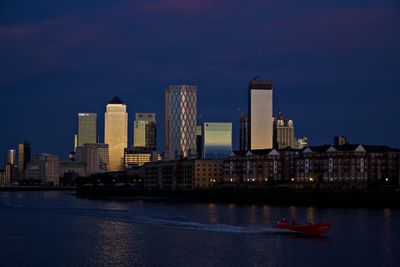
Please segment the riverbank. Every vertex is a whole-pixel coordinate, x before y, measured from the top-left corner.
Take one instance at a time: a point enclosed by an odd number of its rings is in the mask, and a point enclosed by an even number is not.
[[[100,187],[86,187],[77,187],[77,196],[104,199],[123,199],[153,201],[191,202],[208,203],[259,204],[281,206],[303,206],[326,207],[351,208],[400,208],[400,193],[393,190],[381,190],[345,191],[341,192],[304,189],[303,190],[288,188],[273,188],[269,189],[263,188],[241,189],[231,188],[221,188],[202,190],[146,190],[130,188]]]
[[[73,186],[15,186],[13,187],[0,187],[0,192],[7,192],[26,191],[75,191],[77,187]]]

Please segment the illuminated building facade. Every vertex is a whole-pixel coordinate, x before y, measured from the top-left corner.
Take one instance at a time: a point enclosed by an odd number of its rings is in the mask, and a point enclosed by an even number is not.
[[[77,147],[75,158],[75,162],[80,162],[85,164],[85,175],[88,176],[97,173],[104,172],[108,171],[109,160],[108,156],[109,152],[109,146],[106,144],[85,144],[80,147]]]
[[[279,112],[279,116],[278,118],[274,120],[274,148],[282,149],[288,147],[293,148],[297,148],[297,143],[295,138],[294,127],[294,121],[283,117],[281,112],[280,114]]]
[[[224,160],[229,156],[232,151],[232,123],[218,122],[205,122],[203,125],[203,159],[212,160]]]
[[[240,119],[240,150],[242,151],[246,151],[250,149],[249,142],[249,116],[241,116]]]
[[[85,144],[94,144],[98,143],[98,124],[97,113],[79,113],[78,116],[78,125],[77,146],[79,147]]]
[[[23,142],[19,144],[18,151],[18,163],[19,177],[22,178],[24,177],[24,173],[27,167],[31,160],[31,144],[27,142]]]
[[[251,80],[249,84],[249,106],[250,128],[250,150],[259,149],[271,149],[273,146],[273,117],[272,113],[273,109],[273,94],[272,81]]]
[[[16,165],[16,153],[17,153],[15,149],[11,149],[9,150],[8,151],[7,155],[7,159],[6,163],[9,163],[13,165]]]
[[[308,146],[309,145],[309,141],[308,137],[301,137],[297,139],[297,147],[298,149],[302,149]]]
[[[143,147],[150,148],[155,151],[157,147],[157,135],[156,118],[155,113],[135,113],[134,130],[134,147]]]
[[[165,155],[167,160],[171,159],[188,158],[196,158],[196,134],[197,112],[197,87],[190,85],[174,85],[165,90]]]
[[[127,148],[128,142],[128,114],[126,111],[127,107],[117,96],[106,106],[105,121],[105,143],[109,145],[109,171],[122,171],[124,163],[124,149]]]
[[[125,149],[124,156],[124,165],[126,169],[130,169],[129,168],[142,166],[147,163],[162,160],[161,155],[151,148],[146,148],[143,147],[139,148],[129,148]]]

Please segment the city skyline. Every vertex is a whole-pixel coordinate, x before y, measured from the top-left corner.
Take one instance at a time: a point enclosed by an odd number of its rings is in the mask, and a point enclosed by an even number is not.
[[[116,94],[128,104],[128,112],[153,112],[163,114],[163,89],[170,84],[196,84],[199,89],[199,116],[209,121],[233,121],[234,149],[238,149],[238,109],[247,110],[247,82],[253,77],[259,75],[274,82],[276,108],[280,108],[286,116],[296,121],[296,135],[308,136],[313,144],[329,143],[333,135],[345,135],[361,143],[386,144],[400,148],[400,127],[396,124],[387,131],[382,131],[390,123],[400,120],[397,102],[400,97],[399,56],[400,35],[398,28],[400,4],[392,0],[362,2],[337,0],[330,2],[310,1],[301,5],[295,2],[249,1],[245,7],[236,2],[196,3],[192,0],[180,1],[168,4],[161,0],[141,1],[98,1],[84,4],[79,1],[64,1],[56,6],[46,0],[39,3],[22,5],[8,0],[2,2],[3,13],[0,18],[1,58],[0,96],[2,121],[7,130],[3,132],[0,141],[1,161],[9,148],[14,148],[23,140],[29,140],[35,153],[46,151],[53,154],[65,155],[71,150],[75,121],[74,114],[84,111],[99,113],[99,130],[104,128],[103,105]],[[158,135],[158,145],[163,147],[163,137]],[[159,123],[159,133],[164,132],[163,124]],[[248,21],[249,13],[258,19]],[[104,18],[108,18],[109,23],[104,23]],[[133,135],[129,132],[129,142]]]

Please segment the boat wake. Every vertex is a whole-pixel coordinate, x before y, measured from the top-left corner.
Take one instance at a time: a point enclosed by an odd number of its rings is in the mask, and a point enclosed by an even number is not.
[[[138,224],[149,225],[159,227],[166,227],[185,230],[214,232],[225,233],[248,234],[295,234],[296,232],[290,230],[282,229],[277,229],[273,227],[269,226],[241,226],[222,224],[211,224],[189,221],[184,220],[180,217],[172,219],[170,218],[163,218],[160,216],[149,216],[142,215],[129,218],[106,218],[112,220],[121,222]]]

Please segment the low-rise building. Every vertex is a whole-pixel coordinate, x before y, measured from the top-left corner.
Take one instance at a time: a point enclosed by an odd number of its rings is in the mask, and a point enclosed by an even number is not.
[[[58,156],[43,153],[39,154],[33,156],[31,161],[26,171],[25,179],[30,179],[41,180],[42,183],[48,185],[59,185],[59,160]]]
[[[62,178],[64,182],[73,182],[76,178],[81,177],[85,177],[86,175],[86,167],[85,163],[74,161],[60,161],[60,178]]]
[[[128,169],[134,167],[138,167],[142,166],[147,163],[161,160],[162,159],[160,154],[152,148],[150,147],[135,147],[133,148],[126,148],[124,151],[124,165],[126,169]]]
[[[141,169],[141,175],[144,181],[144,187],[147,189],[185,189],[208,188],[213,187],[214,185],[223,181],[223,161],[219,160],[180,160],[178,161],[162,161],[147,163]]]
[[[368,185],[399,186],[400,182],[400,150],[385,146],[381,146],[354,144],[345,144],[341,145],[327,145],[307,147],[303,149],[257,150],[233,152],[228,159],[224,161],[224,182],[229,183],[283,184],[291,183],[296,184],[312,184],[343,185],[353,187],[363,187]]]

